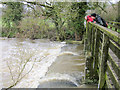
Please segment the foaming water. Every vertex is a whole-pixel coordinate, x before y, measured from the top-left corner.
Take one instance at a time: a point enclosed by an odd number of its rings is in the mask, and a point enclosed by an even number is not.
[[[53,73],[51,74],[50,74],[45,77],[39,81],[40,85],[37,87],[42,88],[40,87],[44,88],[47,87],[48,88],[52,88],[50,87],[54,88],[57,87],[55,88],[60,87],[58,88],[62,87],[63,89],[63,85],[64,86],[64,87],[70,84],[74,85],[74,87],[80,86],[78,85],[80,84],[76,82],[76,78],[71,76],[72,75],[67,74]],[[61,84],[64,82],[68,82],[67,85],[64,85]],[[53,85],[51,84],[54,83]],[[47,83],[46,84],[46,82],[47,82]],[[51,83],[48,83],[49,82]],[[56,83],[55,84],[55,82],[56,82]],[[65,84],[66,83],[64,83],[64,84]],[[52,85],[49,85],[50,84]],[[56,87],[56,85],[57,85],[57,86]],[[70,85],[70,87],[71,87],[71,86]]]
[[[0,61],[1,66],[0,71],[0,87],[5,88],[9,87],[12,85],[14,85],[13,89],[14,88],[30,88],[53,87],[76,87],[80,85],[84,70],[84,64],[85,62],[84,57],[82,52],[83,48],[83,45],[77,45],[67,44],[64,42],[60,42],[50,41],[46,39],[39,39],[35,40],[25,39],[20,39],[10,38],[12,39],[4,38],[0,38],[0,51],[1,49],[0,56],[1,54]],[[17,83],[16,84],[16,85],[13,84]]]
[[[66,51],[63,52],[59,54],[59,56],[66,55],[74,55],[78,56],[79,54],[74,52]]]
[[[33,40],[31,43],[31,40],[27,39],[26,40],[12,39],[2,39],[4,38],[0,39],[0,43],[2,47],[1,53],[2,55],[0,63],[1,63],[1,68],[0,73],[2,73],[2,87],[8,87],[12,85],[16,82],[19,82],[13,87],[20,88],[36,88],[38,85],[39,79],[45,76],[48,69],[52,64],[55,60],[56,58],[59,54],[61,50],[61,46],[62,47],[66,44],[63,44],[59,42],[51,42],[48,40]]]
[[[52,64],[47,73],[45,77],[40,80],[38,88],[58,88],[79,87],[82,83],[82,81],[84,74],[85,61],[84,56],[82,50],[83,50],[83,46],[81,45],[77,45],[67,44],[61,48],[61,51],[57,57],[55,62]]]

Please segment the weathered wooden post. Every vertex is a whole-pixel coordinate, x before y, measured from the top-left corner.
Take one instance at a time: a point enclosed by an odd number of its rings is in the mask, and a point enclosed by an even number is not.
[[[89,66],[90,67],[89,71],[90,69],[89,74],[90,79],[94,81],[94,49],[95,35],[95,28],[91,23],[92,28],[91,26],[90,33],[89,32],[90,36],[89,35],[90,42],[90,47],[91,57],[89,61]]]
[[[95,38],[94,45],[93,49],[94,47],[93,53],[94,51],[93,55],[94,54],[93,58],[94,62],[94,74],[93,72],[94,76],[93,74],[94,80],[95,78],[97,82],[98,78],[98,74],[97,72],[98,66],[98,55],[99,51],[100,39],[100,32],[97,28],[96,26],[95,31]]]
[[[92,37],[91,42],[91,54],[93,58],[94,56],[94,48],[95,36],[95,27],[93,27],[92,30],[92,35],[91,39]]]
[[[90,66],[89,61],[91,60],[89,60],[91,55],[90,54],[90,37],[89,39],[90,35],[90,29],[91,29],[88,23],[86,23],[86,35],[84,43],[84,47],[85,51],[86,60],[85,73],[85,79],[84,77],[85,81],[90,77],[89,76],[89,72]],[[86,83],[87,82],[85,82],[85,83]]]
[[[92,41],[91,43],[92,39],[92,30],[93,26],[90,24],[89,23],[89,27],[88,40],[88,51],[91,52],[91,47]]]
[[[91,54],[92,47],[91,49],[92,41],[91,43],[92,39],[92,36],[95,34],[92,34],[93,30],[94,29],[92,25],[88,23],[87,26],[86,34],[87,40],[86,48],[87,46],[87,48],[85,56],[86,56],[86,62],[85,75],[85,79],[87,80],[91,80],[92,79],[93,81],[93,71],[94,73],[93,66],[93,58]]]
[[[99,79],[98,88],[104,88],[105,82],[105,75],[107,66],[108,52],[109,44],[109,40],[108,36],[106,36],[103,32],[103,38],[102,47],[102,51],[100,64],[99,69]]]
[[[88,31],[88,25],[86,21],[86,30],[84,40],[84,54],[86,54],[87,50],[87,37],[88,33],[87,35]]]
[[[89,27],[88,23],[86,21],[86,34],[84,40],[84,51],[85,57],[86,55],[87,56],[88,48],[88,39]],[[84,81],[85,80],[86,80],[88,76],[86,75],[88,75],[87,72],[88,69],[87,66],[88,68],[87,64],[87,60],[86,60],[85,73]],[[87,58],[87,57],[86,57],[86,58]]]

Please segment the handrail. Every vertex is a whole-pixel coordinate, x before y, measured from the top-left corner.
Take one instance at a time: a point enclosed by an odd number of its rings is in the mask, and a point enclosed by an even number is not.
[[[95,27],[99,28],[99,30],[106,34],[108,37],[112,39],[119,44],[120,44],[120,34],[110,29],[97,24],[93,23],[90,22],[90,24],[95,26]]]
[[[97,24],[90,22],[86,24],[86,34],[84,40],[84,48],[86,56],[86,63],[85,76],[85,80],[89,80],[87,79],[93,80],[94,83],[98,83],[98,88],[103,88],[108,87],[108,88],[110,87],[118,89],[120,88],[120,74],[117,72],[120,72],[120,65],[119,67],[120,61],[120,55],[119,57],[120,49],[120,34],[107,28]],[[99,82],[94,82],[97,81]]]
[[[108,22],[116,24],[119,24],[120,26],[120,22],[110,21],[108,21]]]

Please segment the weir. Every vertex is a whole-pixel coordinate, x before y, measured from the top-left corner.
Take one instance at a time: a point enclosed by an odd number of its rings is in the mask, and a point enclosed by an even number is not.
[[[52,41],[45,39],[37,39],[33,40],[29,39],[9,38],[0,38],[1,51],[0,54],[3,56],[1,57],[0,58],[0,62],[1,66],[0,71],[0,86],[1,90],[3,88],[62,88],[77,87],[81,85],[83,80],[85,63],[85,59],[83,51],[83,47],[84,48],[82,44],[68,44],[64,42]],[[18,76],[19,74],[19,78]]]
[[[98,84],[98,88],[113,88],[120,89],[120,56],[120,34],[117,32],[115,32],[119,29],[115,29],[115,31],[112,30],[104,27],[97,24],[91,23],[92,22],[88,23],[87,23],[85,35],[84,40],[84,49],[86,57],[86,61],[85,76],[85,83],[96,83]]]

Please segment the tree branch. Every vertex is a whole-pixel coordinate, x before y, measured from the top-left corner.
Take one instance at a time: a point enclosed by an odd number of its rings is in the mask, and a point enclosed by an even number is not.
[[[40,4],[39,2],[32,2],[24,1],[31,4],[32,4],[41,6],[49,8],[54,8],[52,7],[44,4]]]
[[[108,12],[98,4],[98,7],[102,9],[106,14]]]
[[[7,65],[9,69],[11,76],[12,79],[15,84],[15,81],[13,77],[12,71],[7,61]]]
[[[109,0],[107,1],[110,3],[114,10],[116,10],[114,6],[113,6],[111,1]]]

